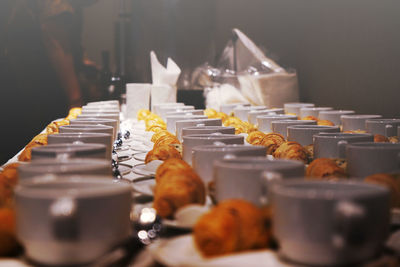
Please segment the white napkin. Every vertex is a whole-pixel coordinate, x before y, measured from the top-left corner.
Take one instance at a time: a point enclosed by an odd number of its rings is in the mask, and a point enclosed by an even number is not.
[[[248,100],[242,95],[240,91],[233,86],[229,84],[224,84],[220,86],[214,87],[207,93],[206,100],[206,107],[208,108],[212,108],[216,110],[220,110],[220,106],[224,104],[235,104],[248,103]]]
[[[154,51],[151,51],[150,55],[152,74],[152,81],[153,85],[151,87],[151,100],[152,106],[155,104],[172,102],[176,102],[177,89],[176,84],[178,80],[181,70],[175,62],[169,57],[167,61],[167,66],[165,67],[159,62],[156,55]]]
[[[150,84],[140,83],[128,83],[126,86],[126,92],[127,90],[126,99],[127,103],[126,108],[126,112],[124,118],[127,119],[136,119],[137,117],[137,113],[139,109],[149,109],[150,95],[151,86]]]

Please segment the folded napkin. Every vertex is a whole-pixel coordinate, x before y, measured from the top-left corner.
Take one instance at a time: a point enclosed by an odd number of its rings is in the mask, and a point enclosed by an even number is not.
[[[242,95],[240,91],[233,86],[229,84],[222,84],[224,85],[214,87],[209,89],[209,92],[207,93],[206,100],[206,108],[212,108],[216,110],[220,110],[220,106],[224,104],[236,104],[248,103],[248,100]]]
[[[150,55],[152,75],[151,98],[151,102],[152,106],[155,104],[171,102],[176,102],[177,89],[176,84],[178,80],[181,70],[175,62],[169,57],[167,61],[167,66],[165,67],[159,62],[156,55],[154,51],[151,51]]]

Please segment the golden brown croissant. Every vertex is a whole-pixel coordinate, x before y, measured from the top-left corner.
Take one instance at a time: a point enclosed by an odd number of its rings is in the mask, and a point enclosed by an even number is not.
[[[313,120],[317,121],[318,119],[316,117],[312,116],[307,116],[300,119],[303,120]]]
[[[204,115],[208,117],[209,118],[216,118],[218,112],[216,110],[211,108],[208,108],[204,110]]]
[[[299,143],[293,141],[289,141],[283,143],[277,148],[273,154],[274,158],[285,159],[290,159],[303,161],[304,163],[308,163],[308,157],[307,152],[304,147],[299,144]]]
[[[8,256],[16,250],[18,246],[16,235],[16,218],[14,209],[7,207],[0,207],[0,256]]]
[[[145,161],[146,164],[154,160],[161,160],[163,161],[172,158],[182,159],[182,156],[180,152],[172,145],[158,145],[160,146],[156,146],[146,154]]]
[[[175,212],[182,207],[189,204],[198,204],[205,205],[205,187],[202,181],[194,171],[180,170],[173,170],[165,173],[163,177],[156,185],[154,192],[154,199],[153,206],[161,217],[166,218],[173,218]]]
[[[389,139],[388,138],[384,136],[379,134],[375,134],[374,137],[374,142],[378,143],[385,142],[389,142]]]
[[[371,175],[369,176],[364,179],[365,182],[384,186],[389,189],[390,193],[390,197],[391,207],[394,208],[399,208],[400,206],[400,182],[399,177],[395,177],[394,175],[379,173],[381,174],[377,174]]]
[[[139,109],[137,113],[137,118],[139,121],[144,120],[147,116],[151,114],[150,110],[146,109]]]
[[[156,177],[155,175],[156,182],[158,182],[164,177],[167,172],[172,171],[182,170],[183,171],[193,171],[192,167],[187,163],[183,160],[178,158],[170,158],[166,160],[157,168],[156,173]]]
[[[246,139],[246,140],[249,144],[256,145],[261,145],[261,142],[265,135],[263,132],[259,131],[254,131],[250,133],[249,133]]]
[[[399,143],[399,138],[396,136],[390,136],[392,137],[388,137],[389,141],[389,142],[394,143]]]
[[[2,174],[6,180],[10,185],[15,186],[18,182],[18,173],[17,169],[19,165],[19,163],[9,163],[11,164],[7,164],[3,169]]]
[[[268,155],[272,155],[279,146],[285,142],[285,138],[280,134],[276,133],[269,133],[265,135],[261,141],[261,145],[267,147],[267,153]]]
[[[335,126],[334,123],[328,120],[317,120],[317,125],[328,126]]]
[[[322,178],[331,177],[342,178],[346,177],[344,170],[338,166],[334,160],[327,158],[320,158],[313,160],[309,165],[306,170],[306,177],[315,178]]]
[[[197,248],[200,250],[201,254],[207,257],[212,256],[222,255],[235,252],[247,250],[263,248],[267,247],[271,236],[270,229],[268,222],[270,218],[267,218],[261,209],[246,201],[233,199],[221,202],[209,212],[205,214],[199,219],[194,228],[194,240]]]
[[[28,144],[18,157],[18,160],[21,161],[30,161],[31,159],[31,149],[34,147],[40,146],[47,145],[47,134],[40,134],[36,136],[28,143]]]
[[[173,134],[166,130],[163,130],[159,131],[153,134],[151,138],[151,142],[155,143],[158,139],[163,137],[166,136],[174,136]]]
[[[176,144],[180,144],[180,142],[177,138],[176,136],[172,135],[164,135],[159,138],[158,138],[154,144],[153,148],[157,147],[158,146],[165,145]]]

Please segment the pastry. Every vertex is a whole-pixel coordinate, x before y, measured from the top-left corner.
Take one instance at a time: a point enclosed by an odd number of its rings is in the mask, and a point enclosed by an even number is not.
[[[16,236],[16,218],[14,209],[6,207],[0,207],[0,256],[8,256],[15,251],[18,247]]]
[[[389,142],[394,143],[399,143],[399,138],[396,136],[391,136],[393,137],[388,137],[389,141]]]
[[[176,136],[172,135],[165,135],[159,138],[158,138],[154,144],[153,148],[157,147],[157,146],[173,144],[180,144],[180,142],[177,138]]]
[[[216,118],[218,112],[214,109],[210,108],[208,108],[204,110],[204,115],[211,119],[212,118]]]
[[[137,113],[137,118],[139,121],[144,120],[147,116],[151,114],[150,110],[146,109],[139,109]]]
[[[318,119],[316,117],[312,116],[307,116],[300,119],[303,120],[311,120],[318,121]]]
[[[247,201],[237,199],[232,199],[221,202],[209,212],[203,215],[197,222],[194,228],[194,241],[196,246],[204,257],[217,256],[242,251],[267,247],[270,240],[271,234],[269,223],[270,218],[265,215],[262,210]]]
[[[261,145],[267,147],[267,153],[268,155],[272,155],[279,146],[285,142],[285,138],[280,134],[276,133],[269,133],[265,135],[261,141]]]
[[[289,141],[283,143],[277,148],[273,154],[275,158],[283,159],[287,159],[298,160],[303,161],[306,165],[308,162],[308,156],[306,151],[303,146],[302,146],[298,143],[293,141]]]
[[[379,134],[375,134],[374,137],[374,142],[378,143],[389,142],[389,139],[388,138],[384,136]]]
[[[251,144],[252,145],[261,145],[261,142],[265,135],[263,132],[259,131],[254,131],[250,133],[249,133],[246,139],[247,143]]]
[[[170,158],[166,160],[157,168],[156,173],[156,177],[155,175],[156,182],[158,182],[164,177],[167,172],[172,171],[182,170],[185,171],[193,171],[192,167],[187,163],[183,160],[178,158]]]
[[[389,189],[390,193],[390,199],[391,207],[394,208],[399,208],[400,206],[400,182],[399,177],[389,174],[384,174],[380,173],[382,174],[377,174],[371,175],[365,178],[364,180],[365,182],[384,186]]]
[[[205,205],[205,187],[202,181],[195,172],[186,170],[169,170],[162,176],[168,179],[161,179],[156,184],[154,192],[154,198],[153,207],[157,210],[157,214],[164,218],[172,218],[177,210],[182,207],[189,204],[196,204]]]
[[[18,182],[18,173],[17,169],[19,165],[19,163],[9,163],[11,164],[7,164],[3,169],[2,174],[7,183],[8,183],[12,186],[15,186]]]
[[[317,120],[317,125],[326,126],[334,126],[336,125],[332,122],[328,120]]]
[[[347,177],[344,171],[345,170],[338,166],[338,165],[334,160],[327,158],[320,158],[313,160],[309,165],[306,170],[306,177],[313,178],[325,178],[330,177],[343,178]]]
[[[161,160],[163,161],[172,158],[182,159],[182,156],[180,152],[172,145],[160,145],[155,147],[146,154],[145,161],[146,164],[154,160]]]
[[[159,138],[163,138],[165,136],[174,136],[173,134],[166,130],[163,130],[159,131],[153,134],[151,138],[151,142],[155,143]]]

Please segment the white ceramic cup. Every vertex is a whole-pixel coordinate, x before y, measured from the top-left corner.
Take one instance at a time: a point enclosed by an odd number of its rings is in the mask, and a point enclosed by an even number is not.
[[[272,121],[283,120],[297,120],[297,116],[293,115],[275,114],[277,115],[264,115],[256,116],[256,118],[259,132],[260,131],[265,132],[267,133],[272,132],[272,127],[271,123]]]
[[[376,256],[381,249],[389,231],[389,193],[386,188],[361,182],[338,181],[336,182],[322,181],[295,180],[279,182],[272,184],[272,205],[274,212],[272,217],[273,233],[280,245],[280,252],[283,257],[306,266],[355,266]]]
[[[130,119],[137,119],[137,112],[141,109],[150,110],[150,98],[151,84],[143,83],[127,83],[126,86],[126,108],[125,112],[124,117]]]
[[[255,110],[251,110],[248,114],[248,122],[253,124],[256,125],[257,125],[257,117],[263,115],[269,115],[284,114],[284,111],[285,110],[276,108],[277,109],[273,109]]]
[[[182,128],[182,136],[197,134],[210,134],[214,133],[231,134],[235,134],[235,129],[234,127],[216,126],[196,126],[192,127]]]
[[[319,116],[320,111],[334,110],[333,109],[332,107],[303,107],[300,109],[300,113],[299,117],[302,118],[309,116],[314,116],[312,117],[318,118]]]
[[[158,115],[160,115],[160,111],[159,108],[162,107],[168,106],[173,107],[180,106],[184,106],[184,103],[158,103],[160,104],[156,104],[152,105],[152,112]]]
[[[313,107],[316,105],[312,103],[305,103],[299,102],[297,103],[285,103],[284,106],[284,110],[286,114],[295,114],[296,116],[300,116],[300,109],[306,107]]]
[[[182,141],[183,140],[182,133],[182,129],[184,128],[198,126],[222,126],[222,120],[220,119],[195,119],[188,121],[189,120],[177,121],[176,122],[176,135],[178,139],[178,140]]]
[[[386,173],[395,172],[400,170],[400,143],[383,143],[364,142],[360,143],[347,144],[346,148],[347,170],[350,176],[355,177],[364,177],[378,173]]]
[[[303,146],[307,146],[308,145],[313,144],[313,136],[319,133],[324,132],[340,132],[340,130],[339,126],[331,126],[311,125],[295,125],[287,127],[287,140],[290,141],[294,141],[298,143]]]
[[[316,125],[317,123],[316,121],[312,120],[299,120],[294,119],[290,120],[275,120],[271,122],[272,130],[272,132],[281,134],[286,140],[287,137],[287,129],[289,126],[300,125]]]
[[[233,112],[234,108],[239,107],[247,107],[251,105],[248,103],[235,103],[233,104],[224,104],[220,106],[220,112],[222,112],[228,115],[230,115],[231,112]]]
[[[214,162],[225,157],[235,157],[250,156],[261,157],[266,156],[266,147],[262,146],[235,145],[229,145],[222,144],[218,145],[205,145],[197,146],[192,149],[193,152],[192,157],[192,163],[193,167],[196,172],[201,178],[206,185],[213,180],[213,176]]]
[[[87,106],[102,106],[106,105],[115,106],[119,106],[119,101],[117,100],[104,100],[102,101],[97,101],[89,102],[88,101]]]
[[[367,119],[366,122],[366,131],[372,134],[379,134],[388,137],[396,136],[397,134],[397,127],[400,126],[400,119]]]
[[[112,175],[111,165],[109,160],[91,159],[77,158],[75,159],[48,159],[32,161],[26,164],[22,164],[18,166],[18,176],[21,181],[37,176],[46,174],[67,175],[77,174],[88,175]]]
[[[76,143],[101,144],[105,145],[106,151],[107,159],[111,160],[112,154],[112,148],[113,142],[111,134],[97,133],[60,133],[58,134],[48,135],[48,143],[49,145],[53,144]]]
[[[120,115],[118,114],[81,114],[77,116],[77,119],[112,119],[117,121],[117,133],[118,133],[120,125]]]
[[[397,135],[400,139],[400,126],[398,126],[397,129]]]
[[[131,233],[130,213],[132,204],[131,185],[121,182],[114,182],[111,176],[76,176],[58,177],[51,174],[22,181],[15,189],[16,217],[17,221],[17,236],[24,246],[26,256],[37,263],[48,265],[67,265],[88,264],[99,258],[114,246],[128,238]]]
[[[82,113],[89,112],[94,113],[92,112],[101,113],[105,113],[103,112],[110,113],[119,113],[120,111],[118,107],[113,107],[109,106],[105,107],[89,106],[83,106],[82,109]]]
[[[366,130],[366,120],[369,119],[374,119],[383,117],[380,115],[361,115],[354,114],[350,115],[341,115],[342,129],[344,131],[362,130]]]
[[[167,130],[171,133],[176,134],[176,122],[179,121],[189,120],[202,119],[208,119],[208,117],[204,115],[193,115],[189,113],[185,114],[177,115],[169,115],[165,118],[167,126]]]
[[[321,133],[314,135],[314,158],[346,158],[345,149],[346,145],[350,143],[361,142],[373,142],[374,138],[372,134],[364,134],[342,133]]]
[[[318,119],[322,120],[326,120],[330,121],[335,125],[341,125],[341,116],[344,115],[349,114],[353,114],[356,112],[352,110],[329,110],[327,111],[321,111],[320,110]]]
[[[195,110],[183,111],[177,111],[167,112],[166,114],[167,118],[168,116],[179,115],[204,115],[204,110],[202,109],[193,109]]]
[[[101,144],[54,144],[50,145],[36,147],[33,147],[31,152],[32,156],[32,161],[34,160],[47,159],[83,158],[109,159],[109,156],[106,152],[107,150],[105,145]]]
[[[211,145],[220,143],[229,144],[244,144],[244,137],[239,135],[233,135],[217,133],[211,134],[200,134],[183,136],[183,160],[184,160],[191,165],[192,163],[192,151],[194,147],[202,145]]]
[[[114,130],[113,135],[113,140],[115,140],[117,136],[118,130],[117,132],[118,126],[118,121],[113,119],[104,119],[86,118],[79,118],[71,120],[70,121],[70,125],[74,125],[72,126],[79,125],[104,125],[113,127]]]
[[[290,160],[270,160],[265,157],[242,157],[221,159],[214,162],[214,168],[215,196],[217,202],[228,199],[244,199],[258,206],[264,204],[264,199],[268,190],[268,184],[266,178],[271,175],[273,176],[278,175],[279,178],[292,178],[304,175],[304,165],[302,162]]]
[[[159,107],[159,112],[160,112],[159,116],[164,120],[166,119],[166,115],[168,112],[172,112],[185,111],[194,110],[194,106],[189,105],[191,106],[183,105],[185,106],[163,106]]]
[[[236,117],[242,120],[243,121],[248,121],[248,113],[251,111],[260,110],[264,110],[268,108],[265,106],[248,106],[246,107],[235,107],[233,110],[235,118]]]
[[[114,137],[114,128],[110,126],[102,125],[96,125],[88,124],[86,125],[70,125],[60,126],[59,128],[59,132],[62,133],[88,133],[92,132],[97,133],[102,133],[109,134]]]

